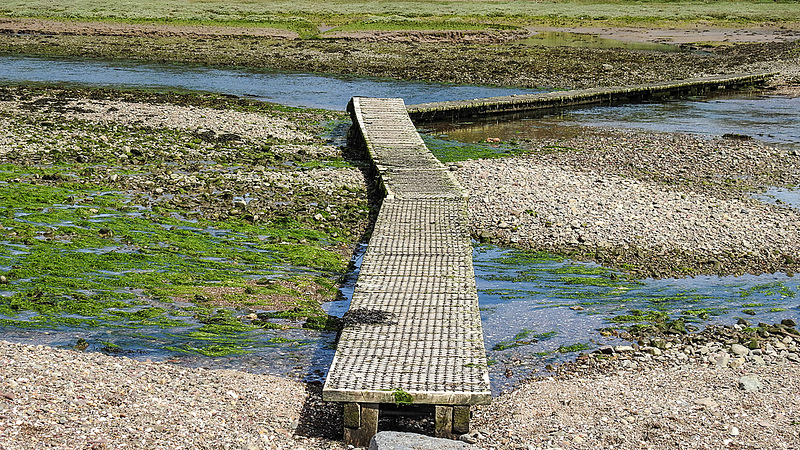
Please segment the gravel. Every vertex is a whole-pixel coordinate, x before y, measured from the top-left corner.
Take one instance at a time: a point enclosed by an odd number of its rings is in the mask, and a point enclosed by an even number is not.
[[[632,263],[637,274],[658,277],[703,273],[732,274],[784,271],[791,273],[800,270],[800,214],[796,209],[763,203],[749,197],[748,189],[758,190],[769,185],[800,184],[799,158],[786,152],[753,142],[626,130],[599,130],[564,141],[529,143],[534,153],[512,158],[467,161],[458,164],[455,174],[469,192],[473,235],[505,245],[574,254],[617,267]]]
[[[168,364],[137,361],[131,359],[50,347],[15,344],[2,341],[0,348],[0,449],[64,448],[219,449],[332,449],[347,448],[340,443],[323,438],[320,434],[338,428],[340,414],[335,405],[324,405],[311,387],[297,381],[227,370],[186,369]]]
[[[532,380],[519,386],[514,392],[504,394],[490,406],[477,408],[473,423],[473,434],[484,448],[755,448],[788,449],[800,446],[800,358],[797,353],[800,334],[793,326],[761,324],[762,330],[755,332],[745,322],[729,327],[710,327],[699,333],[688,335],[664,335],[640,338],[631,346],[602,347],[590,355],[582,354],[575,361],[552,369],[553,375]]]

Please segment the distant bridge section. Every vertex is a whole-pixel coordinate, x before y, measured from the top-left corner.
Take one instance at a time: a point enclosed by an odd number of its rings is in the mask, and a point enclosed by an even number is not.
[[[668,98],[703,94],[762,84],[778,73],[772,72],[715,76],[665,82],[619,87],[603,87],[565,91],[555,91],[543,93],[505,96],[461,101],[451,101],[412,105],[408,106],[408,113],[413,121],[430,121],[464,117],[485,116],[532,111],[594,105],[610,105],[628,102],[657,101]]]

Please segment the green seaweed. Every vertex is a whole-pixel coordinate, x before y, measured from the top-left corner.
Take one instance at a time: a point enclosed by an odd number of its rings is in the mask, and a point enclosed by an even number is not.
[[[535,334],[535,331],[531,329],[523,329],[510,340],[499,342],[493,346],[492,350],[497,351],[501,351],[535,343],[544,340],[551,338],[557,335],[557,331],[551,331],[539,334]]]
[[[577,343],[570,345],[560,346],[557,350],[558,353],[570,353],[582,351],[587,350],[593,348],[592,344],[584,343]]]

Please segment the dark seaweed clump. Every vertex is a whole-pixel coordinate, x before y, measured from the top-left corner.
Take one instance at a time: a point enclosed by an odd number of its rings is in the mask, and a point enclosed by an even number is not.
[[[345,313],[341,320],[342,326],[345,327],[353,325],[393,325],[397,323],[391,319],[395,319],[395,314],[381,310],[362,308],[354,308]]]

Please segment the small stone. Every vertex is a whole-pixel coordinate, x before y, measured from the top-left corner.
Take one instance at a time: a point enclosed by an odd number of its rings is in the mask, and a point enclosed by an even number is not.
[[[729,363],[729,367],[734,368],[739,368],[743,366],[746,361],[744,357],[733,358]]]
[[[727,353],[718,353],[718,354],[711,356],[711,362],[715,362],[718,367],[727,367],[731,359],[729,354]]]
[[[663,354],[662,350],[656,347],[648,347],[642,349],[653,356],[660,356]]]
[[[597,349],[597,353],[598,352],[602,354],[613,354],[614,350],[612,346],[608,345],[603,345]]]
[[[618,353],[624,353],[633,352],[634,350],[635,349],[631,346],[622,345],[614,347],[614,351]]]
[[[739,429],[737,427],[733,426],[729,429],[730,436],[738,436],[740,433]]]
[[[781,324],[790,327],[795,327],[797,324],[795,320],[791,319],[783,319],[782,321],[781,319]]]
[[[0,284],[8,284],[8,280],[6,276],[2,275],[0,275]]]
[[[740,388],[748,392],[752,392],[760,390],[763,386],[758,377],[746,375],[740,378],[738,382]]]
[[[738,356],[745,356],[749,354],[749,349],[744,346],[740,344],[733,344],[732,343],[731,348],[732,353]]]
[[[318,213],[314,215],[314,219],[318,221],[322,221],[324,218],[324,216],[320,213]]]

